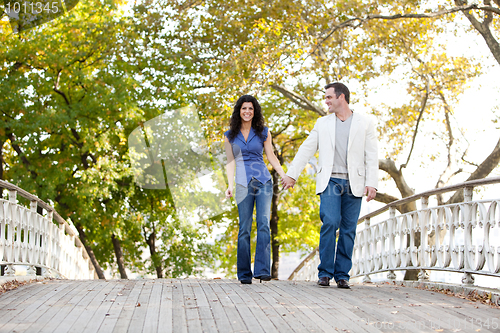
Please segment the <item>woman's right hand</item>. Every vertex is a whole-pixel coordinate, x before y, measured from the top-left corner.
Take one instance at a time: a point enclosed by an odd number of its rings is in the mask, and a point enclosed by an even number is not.
[[[228,188],[225,193],[226,194],[226,198],[229,198],[233,196],[233,189],[232,187],[228,187]]]

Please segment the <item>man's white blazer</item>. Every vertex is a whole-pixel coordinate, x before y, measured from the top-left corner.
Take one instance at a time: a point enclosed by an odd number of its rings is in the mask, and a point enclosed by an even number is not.
[[[363,195],[366,186],[377,188],[378,184],[378,156],[377,139],[373,120],[369,117],[354,113],[349,134],[347,158],[348,177],[353,195],[359,197]],[[296,180],[308,162],[317,151],[319,151],[319,156],[317,173],[316,178],[316,193],[319,194],[325,190],[329,182],[333,168],[334,158],[336,121],[339,121],[335,114],[330,115],[319,118],[308,137],[300,147],[294,159],[288,169],[287,175]]]

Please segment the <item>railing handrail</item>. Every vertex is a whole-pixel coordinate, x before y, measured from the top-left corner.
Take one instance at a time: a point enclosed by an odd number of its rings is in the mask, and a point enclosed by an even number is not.
[[[82,252],[84,259],[89,259],[89,256],[84,245],[81,241],[78,234],[76,234],[65,219],[61,217],[59,213],[51,206],[36,196],[19,187],[4,180],[0,180],[0,188],[4,188],[13,191],[15,191],[23,197],[31,201],[31,202],[36,201],[38,206],[42,207],[44,209],[48,212],[52,212],[53,218],[58,224],[62,224],[65,228],[65,232],[71,236],[74,236],[76,244],[75,245],[82,248]]]
[[[462,188],[482,186],[491,184],[500,183],[500,177],[492,177],[468,181],[429,190],[389,203],[378,209],[359,218],[357,223],[359,224],[365,221],[383,213],[393,207],[395,207],[415,201],[425,197],[430,197],[430,196],[458,190]],[[292,280],[297,273],[305,266],[307,262],[313,258],[315,253],[319,250],[319,245],[305,258],[300,263],[289,276],[287,280]]]
[[[415,201],[424,197],[428,197],[432,195],[435,195],[458,190],[462,188],[469,187],[475,187],[479,186],[492,184],[496,183],[500,183],[500,177],[491,177],[482,179],[468,181],[451,185],[422,192],[387,204],[383,207],[370,213],[363,216],[358,219],[358,224],[362,222],[367,219],[371,218],[380,214],[388,210],[392,207],[395,207]]]

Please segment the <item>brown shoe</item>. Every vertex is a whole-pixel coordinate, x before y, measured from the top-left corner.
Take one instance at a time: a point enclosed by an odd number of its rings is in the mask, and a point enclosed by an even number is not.
[[[346,280],[342,279],[338,281],[337,282],[337,287],[340,288],[346,289],[350,289],[349,283]]]
[[[322,287],[327,287],[330,285],[329,281],[330,283],[330,278],[328,277],[320,277],[318,281],[318,285]]]

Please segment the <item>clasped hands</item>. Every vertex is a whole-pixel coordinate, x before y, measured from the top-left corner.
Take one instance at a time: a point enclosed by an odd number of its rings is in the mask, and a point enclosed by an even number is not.
[[[283,190],[285,190],[289,188],[293,188],[296,182],[296,180],[286,175],[285,174],[282,178],[281,176],[281,185],[283,186]]]

